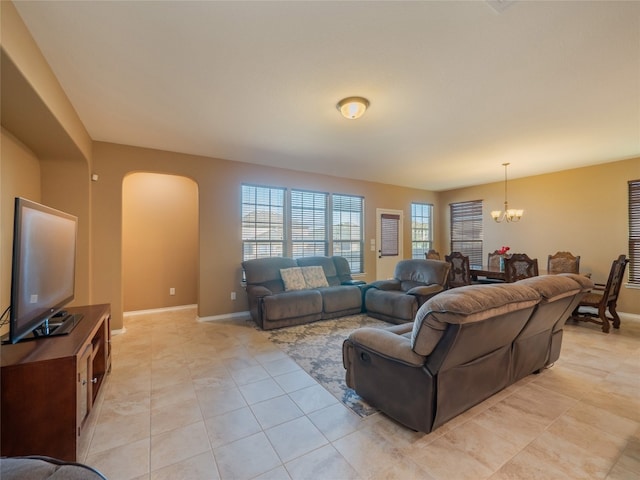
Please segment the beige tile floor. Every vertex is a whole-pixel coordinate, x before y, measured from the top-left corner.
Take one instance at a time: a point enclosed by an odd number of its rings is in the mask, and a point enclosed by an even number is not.
[[[100,469],[110,480],[211,479],[412,479],[435,480],[470,479],[640,479],[640,322],[631,319],[607,336],[594,325],[567,325],[561,358],[553,368],[526,378],[427,435],[410,431],[378,413],[362,420],[337,401],[262,334],[243,321],[197,322],[195,309],[126,317],[126,333],[113,337],[113,369],[91,417],[88,439],[80,459]]]

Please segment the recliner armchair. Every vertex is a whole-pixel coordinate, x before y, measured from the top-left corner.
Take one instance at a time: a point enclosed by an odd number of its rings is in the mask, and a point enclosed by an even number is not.
[[[447,262],[435,260],[410,259],[401,261],[396,265],[393,279],[375,281],[368,285],[365,296],[365,308],[369,316],[397,324],[413,321],[419,308],[430,298],[446,289],[450,266]]]

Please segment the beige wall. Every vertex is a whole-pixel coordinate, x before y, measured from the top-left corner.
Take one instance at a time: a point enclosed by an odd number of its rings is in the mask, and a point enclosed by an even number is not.
[[[0,203],[1,219],[0,254],[0,303],[2,311],[10,304],[11,272],[13,237],[14,198],[20,196],[37,202],[41,200],[40,181],[40,162],[31,151],[3,128],[0,133]],[[0,336],[8,331],[8,325],[0,330]]]
[[[148,173],[134,173],[124,178],[123,193],[123,238],[122,242],[123,266],[123,308],[125,312],[192,304],[197,304],[198,262],[198,192],[196,183],[186,177]],[[170,295],[170,288],[175,288],[175,295]]]
[[[538,259],[540,268],[546,268],[547,255],[564,250],[581,256],[581,271],[591,272],[594,281],[605,283],[613,260],[621,254],[628,254],[628,181],[640,179],[640,158],[518,179],[508,180],[508,199],[510,208],[523,208],[525,212],[521,222],[509,224],[494,222],[489,215],[491,210],[502,209],[504,198],[504,183],[494,183],[440,193],[441,223],[439,230],[440,243],[447,252],[450,248],[449,203],[471,200],[483,200],[484,210],[484,256],[503,245],[511,246],[511,252],[523,252]],[[618,311],[640,314],[640,289],[634,289],[623,286]]]
[[[375,208],[404,209],[405,218],[410,218],[410,202],[436,203],[437,195],[431,192],[334,177],[318,175],[197,156],[97,142],[93,150],[94,171],[100,175],[100,181],[92,184],[93,252],[93,299],[95,303],[112,302],[114,328],[122,327],[123,291],[121,266],[123,261],[122,242],[122,192],[124,177],[133,172],[149,172],[179,175],[193,179],[198,184],[199,238],[198,309],[200,317],[206,317],[246,311],[248,307],[241,281],[241,265],[242,253],[240,219],[240,187],[242,183],[301,188],[328,192],[361,195],[365,197],[365,244],[375,237]],[[375,253],[367,250],[365,254],[365,280],[373,280],[375,276]],[[410,255],[410,222],[405,222],[404,251]],[[230,300],[231,291],[237,292],[237,301]]]
[[[90,232],[90,198],[89,177],[92,142],[85,128],[11,2],[4,1],[0,3],[1,12],[0,45],[2,96],[0,103],[2,110],[2,189],[0,196],[2,211],[2,236],[12,231],[13,218],[12,205],[14,196],[24,196],[75,215],[79,218],[75,305],[91,303],[90,268],[91,245]],[[2,249],[3,260],[2,299],[8,303],[10,280],[5,277],[10,269],[9,261],[10,243],[3,240]]]

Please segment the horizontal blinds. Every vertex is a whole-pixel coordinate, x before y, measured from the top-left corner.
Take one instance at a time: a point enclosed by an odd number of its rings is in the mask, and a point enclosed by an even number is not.
[[[450,204],[451,232],[451,252],[457,251],[469,256],[470,265],[483,265],[483,259],[482,253],[483,245],[483,205],[481,200],[455,203]]]
[[[425,255],[432,246],[432,212],[433,206],[430,204],[412,203],[411,207],[412,243],[412,258],[422,259],[426,258]]]
[[[629,260],[629,283],[640,284],[640,180],[629,181]]]
[[[349,263],[350,267],[352,273],[360,273],[364,272],[363,263],[364,239],[363,223],[364,211],[364,198],[360,196],[334,194],[332,197],[332,254],[346,258]]]
[[[399,256],[399,222],[400,218],[399,215],[385,214],[381,214],[381,243],[380,256]]]
[[[322,256],[327,255],[327,193],[296,190],[291,190],[291,228],[292,256],[295,258],[311,256]]]
[[[285,189],[250,185],[242,185],[242,226],[243,260],[284,255],[284,219]]]

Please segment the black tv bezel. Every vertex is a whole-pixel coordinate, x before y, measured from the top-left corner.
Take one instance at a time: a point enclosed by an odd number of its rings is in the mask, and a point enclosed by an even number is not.
[[[14,226],[13,233],[12,266],[11,295],[10,300],[9,343],[13,344],[17,343],[36,329],[47,320],[51,318],[75,298],[75,263],[77,256],[77,246],[78,218],[73,215],[22,197],[16,197],[14,205]],[[22,220],[24,208],[30,208],[44,213],[74,221],[75,226],[74,259],[74,267],[73,286],[71,295],[59,301],[25,323],[19,324],[15,307],[18,301],[19,293],[20,268],[22,260]]]

